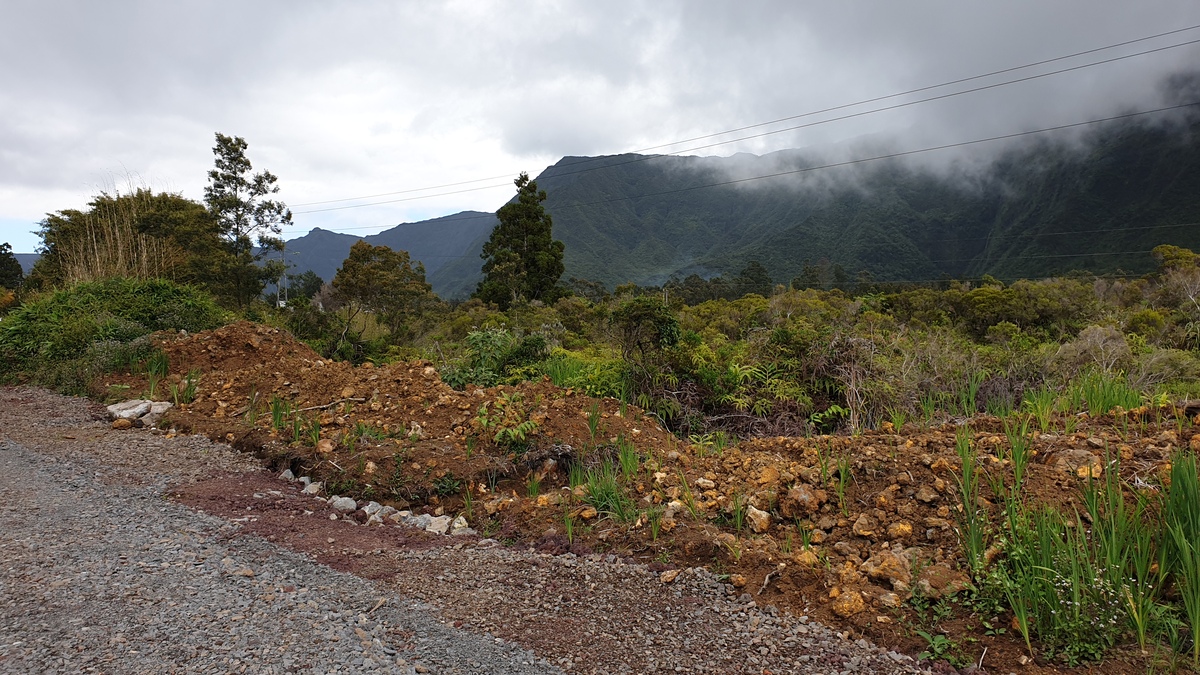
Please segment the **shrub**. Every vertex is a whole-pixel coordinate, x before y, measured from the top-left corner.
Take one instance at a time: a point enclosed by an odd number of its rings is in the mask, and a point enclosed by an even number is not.
[[[5,318],[0,327],[0,374],[10,379],[22,373],[37,382],[73,393],[83,393],[81,388],[91,376],[128,365],[149,356],[149,343],[144,337],[158,330],[205,330],[221,325],[224,315],[211,299],[196,289],[160,279],[140,280],[114,278],[101,281],[83,283],[31,300]]]

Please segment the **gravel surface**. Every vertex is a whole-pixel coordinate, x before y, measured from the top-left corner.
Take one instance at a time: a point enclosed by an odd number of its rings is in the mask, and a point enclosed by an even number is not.
[[[0,673],[102,672],[109,673],[223,672],[640,673],[675,672],[757,673],[919,673],[911,659],[842,637],[825,627],[760,606],[704,570],[684,570],[668,585],[658,573],[605,556],[555,556],[505,548],[487,540],[446,547],[397,548],[347,552],[357,558],[371,555],[372,581],[339,572],[250,533],[235,519],[202,514],[162,498],[170,486],[256,467],[249,458],[201,438],[108,429],[94,404],[33,389],[0,388],[0,653]],[[385,530],[338,522],[359,532]]]

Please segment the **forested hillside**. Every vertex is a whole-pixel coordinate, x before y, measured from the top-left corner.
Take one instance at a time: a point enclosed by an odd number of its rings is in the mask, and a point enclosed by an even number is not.
[[[600,158],[567,157],[547,169],[536,179],[549,195],[547,207],[554,217],[555,235],[566,244],[566,275],[600,281],[611,287],[621,283],[660,284],[672,277],[736,272],[755,259],[763,264],[776,282],[786,283],[802,273],[805,263],[838,265],[853,276],[864,270],[878,281],[917,281],[988,274],[1004,279],[1043,277],[1082,268],[1099,274],[1118,271],[1144,273],[1155,266],[1148,250],[1163,242],[1192,248],[1200,244],[1200,230],[1188,225],[1200,219],[1200,149],[1195,122],[1185,127],[1156,127],[1122,124],[1098,130],[1081,146],[1042,142],[1011,150],[983,169],[975,168],[967,180],[954,169],[933,171],[895,160],[711,187],[703,186],[828,164],[829,158],[795,150],[758,157],[743,154],[728,158],[620,155]],[[465,251],[433,276],[435,287],[468,292],[478,278],[479,259]]]

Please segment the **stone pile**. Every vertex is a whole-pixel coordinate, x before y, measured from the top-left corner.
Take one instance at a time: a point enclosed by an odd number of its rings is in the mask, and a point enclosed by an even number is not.
[[[415,514],[408,510],[398,510],[391,506],[382,505],[374,501],[357,501],[350,497],[331,495],[327,498],[320,496],[324,485],[320,482],[314,482],[307,476],[302,476],[298,480],[290,470],[286,470],[280,475],[280,479],[302,482],[305,486],[302,493],[313,495],[315,499],[326,504],[337,513],[330,515],[331,519],[345,518],[364,525],[386,525],[415,527],[434,534],[455,536],[478,535],[477,531],[470,527],[466,518],[461,515],[454,517],[447,515]]]
[[[108,416],[112,423],[112,428],[120,430],[133,428],[156,427],[164,414],[173,407],[173,403],[162,401],[155,401],[140,399],[134,399],[110,405],[106,408]]]

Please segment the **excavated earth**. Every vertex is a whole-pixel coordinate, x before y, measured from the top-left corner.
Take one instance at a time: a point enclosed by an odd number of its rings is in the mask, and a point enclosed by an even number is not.
[[[432,364],[421,362],[360,366],[326,360],[281,330],[244,322],[196,335],[158,335],[157,344],[168,354],[171,376],[156,386],[157,399],[196,380],[195,400],[172,409],[160,423],[163,441],[197,432],[256,457],[267,470],[182,480],[171,491],[174,500],[238,522],[241,530],[436,606],[455,625],[516,641],[570,672],[659,672],[678,665],[690,672],[810,672],[911,668],[874,650],[917,656],[928,644],[915,631],[931,628],[908,601],[914,591],[932,600],[966,589],[955,526],[958,425],[906,426],[848,436],[754,439],[726,448],[683,443],[637,408],[555,387],[548,381],[456,391],[442,382]],[[1022,489],[1028,501],[1069,509],[1079,504],[1079,482],[1119,455],[1122,475],[1137,486],[1164,469],[1171,450],[1200,440],[1159,411],[1141,410],[1115,420],[1072,417],[1030,434],[1034,457]],[[958,645],[958,660],[985,672],[1065,672],[1057,664],[1029,658],[1015,630],[988,636],[960,610],[936,625]],[[619,479],[638,509],[626,520],[593,510],[570,473],[620,464],[619,447],[635,447],[640,461]],[[366,525],[365,511],[343,514],[330,508],[334,494],[429,515],[463,516],[476,534],[450,537],[392,525]],[[1003,474],[1005,436],[1000,420],[981,416],[970,421],[972,444],[985,471]],[[1118,649],[1097,669],[1104,672],[1146,672],[1148,656]],[[108,382],[115,399],[146,393],[147,378],[125,374]],[[805,630],[825,635],[813,621],[833,627],[836,651],[807,652]],[[493,441],[497,430],[532,422],[524,448]],[[284,471],[322,483],[317,495],[301,492],[305,484],[273,478]],[[924,666],[952,673],[946,661]],[[839,461],[849,470],[839,482]],[[728,605],[714,611],[714,597]]]

